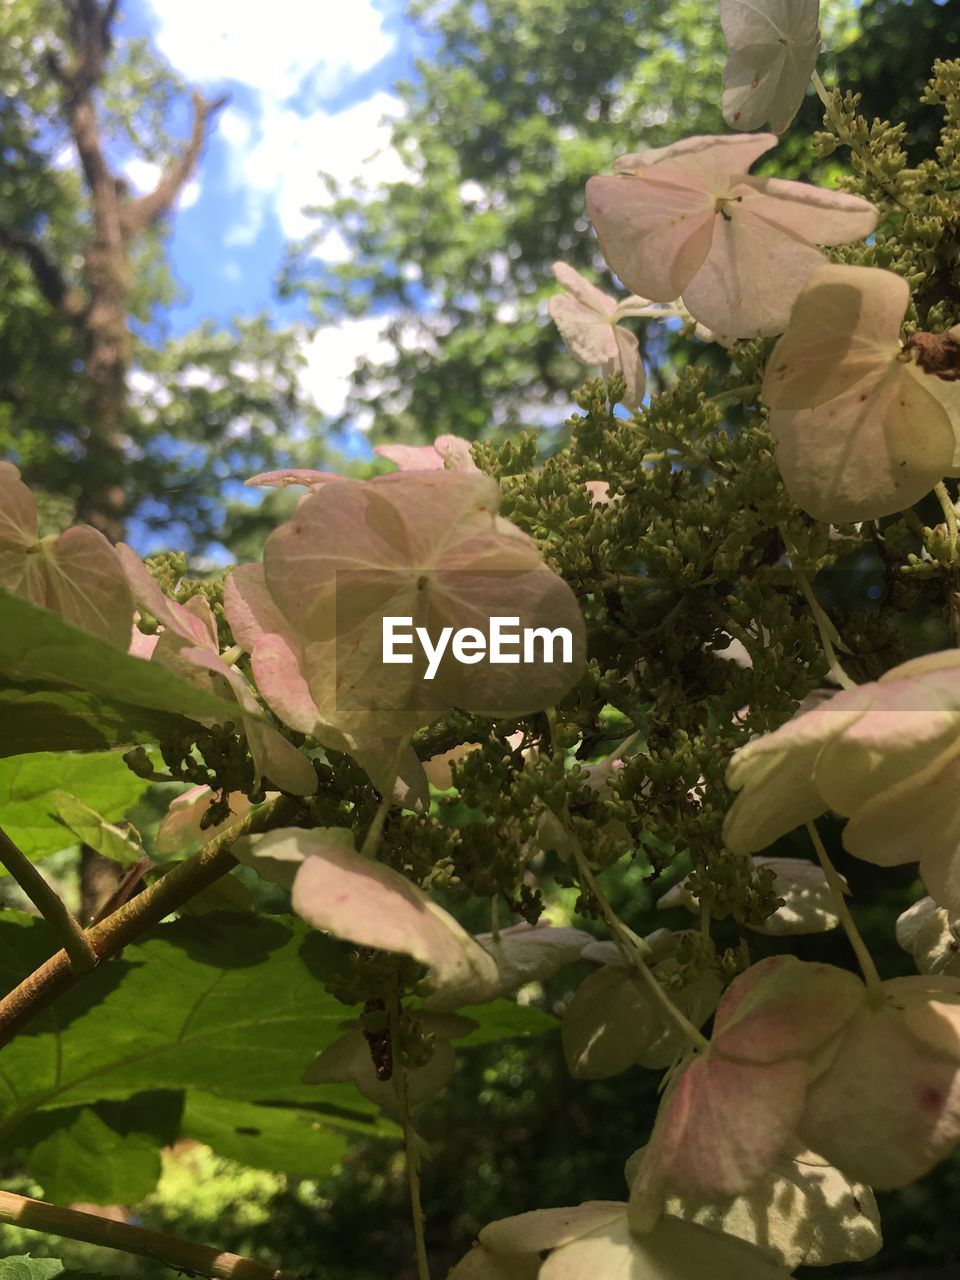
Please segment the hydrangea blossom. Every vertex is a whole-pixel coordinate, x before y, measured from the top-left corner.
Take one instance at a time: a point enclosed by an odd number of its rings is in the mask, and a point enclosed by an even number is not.
[[[130,589],[114,549],[100,532],[88,526],[74,526],[57,537],[39,538],[36,505],[32,493],[21,479],[19,469],[11,463],[0,461],[0,588],[60,615],[68,622],[122,649],[127,648],[134,609]]]
[[[400,471],[421,471],[448,470],[476,474],[479,470],[472,458],[470,441],[448,433],[437,438],[431,446],[412,446],[400,444],[376,446],[373,452],[393,463]]]
[[[960,979],[942,975],[893,979],[882,984],[881,998],[867,1000],[843,1029],[840,1040],[824,1071],[809,1089],[798,1136],[846,1174],[880,1189],[901,1187],[921,1177],[960,1143]]]
[[[827,265],[813,272],[796,302],[787,331],[778,342],[768,362],[761,396],[772,411],[769,424],[777,442],[777,461],[789,493],[798,504],[816,518],[835,523],[877,518],[909,507],[958,466],[960,418],[960,386],[925,372],[903,349],[899,335],[910,296],[907,281],[891,272],[865,267]]]
[[[960,822],[956,800],[960,776],[960,652],[954,649],[910,661],[885,673],[879,681],[844,691],[738,750],[727,770],[727,784],[739,793],[725,821],[724,838],[731,850],[747,853],[761,850],[792,829],[830,810],[850,819],[843,833],[843,843],[852,854],[884,867],[917,861],[928,890],[940,905],[960,911]]]
[[[566,582],[544,566],[535,542],[496,514],[499,496],[495,482],[479,474],[431,471],[395,474],[364,482],[346,480],[328,484],[302,501],[294,517],[268,538],[262,565],[241,565],[226,581],[224,604],[235,637],[249,652],[258,689],[282,721],[332,747],[353,752],[380,785],[391,754],[389,745],[454,705],[483,714],[518,714],[552,705],[577,679],[584,664],[584,623],[575,597]],[[440,627],[474,627],[485,634],[493,615],[517,617],[521,626],[566,627],[573,638],[571,662],[461,665],[448,652],[432,682],[424,682],[422,665],[387,665],[382,661],[382,616],[408,616],[435,636]]]
[[[720,16],[724,34],[731,52],[724,69],[723,116],[731,127],[743,130],[758,129],[768,122],[775,133],[782,134],[794,119],[816,66],[820,50],[819,0],[720,0]]]
[[[913,957],[920,974],[945,974],[960,978],[960,919],[940,906],[930,897],[925,897],[903,912],[896,922],[896,935],[899,945]]]
[[[766,1252],[736,1237],[672,1217],[662,1217],[651,1229],[639,1232],[632,1228],[626,1203],[597,1200],[574,1207],[528,1212],[487,1225],[478,1235],[484,1267],[469,1255],[451,1274],[449,1280],[491,1280],[528,1274],[515,1268],[519,1262],[549,1251],[548,1257],[534,1274],[541,1280],[582,1280],[586,1277],[654,1278],[658,1280],[689,1280],[693,1277],[709,1276],[711,1280],[786,1280],[788,1273],[775,1263]]]
[[[295,795],[313,795],[317,786],[316,774],[310,760],[275,729],[264,722],[260,706],[243,676],[220,656],[217,628],[209,603],[201,596],[194,596],[182,605],[167,597],[131,548],[121,543],[117,551],[136,603],[162,625],[157,636],[145,636],[134,626],[130,645],[132,654],[161,664],[195,685],[210,687],[222,697],[235,700],[256,770],[256,786],[264,775],[278,788]]]
[[[623,402],[628,409],[637,409],[643,398],[646,380],[636,335],[619,324],[620,319],[651,312],[646,299],[631,296],[619,303],[612,297],[604,293],[567,264],[556,261],[552,272],[564,291],[548,299],[548,310],[570,352],[584,364],[601,367],[606,376],[616,371],[622,374],[626,387]]]
[[[694,136],[667,147],[619,157],[615,164],[618,175],[593,177],[587,182],[587,211],[595,226],[605,260],[629,289],[655,301],[670,301],[680,296],[691,316],[712,331],[737,338],[779,334],[786,328],[791,307],[812,272],[826,260],[816,245],[843,244],[872,233],[877,221],[877,209],[861,198],[799,182],[749,176],[746,169],[778,142],[775,134],[748,134],[732,136]]]
[[[822,868],[807,859],[756,856],[752,859],[757,870],[766,869],[774,874],[772,891],[783,903],[761,924],[746,924],[752,931],[772,936],[799,935],[826,931],[837,927],[839,920],[832,891]],[[699,900],[689,887],[686,877],[660,897],[657,904],[659,911],[681,906],[693,912],[699,911]]]
[[[660,1211],[665,1196],[671,1193],[709,1200],[738,1195],[771,1169],[793,1138],[804,1109],[807,1092],[824,1053],[861,1006],[866,994],[863,983],[849,972],[826,965],[804,963],[791,956],[773,956],[750,967],[729,986],[718,1008],[708,1051],[696,1055],[671,1082],[661,1104],[643,1168],[633,1187],[632,1198],[640,1221]]]

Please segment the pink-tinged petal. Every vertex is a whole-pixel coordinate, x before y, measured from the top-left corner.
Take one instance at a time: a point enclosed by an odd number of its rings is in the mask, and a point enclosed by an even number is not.
[[[115,549],[123,569],[130,591],[137,606],[154,617],[168,630],[192,645],[215,651],[217,647],[215,626],[207,604],[205,612],[191,610],[167,597],[141,560],[129,546],[120,542]]]
[[[566,291],[568,295],[585,309],[594,312],[597,316],[609,318],[616,312],[618,305],[615,299],[594,285],[573,268],[562,262],[555,262],[552,268],[555,279]]]
[[[317,776],[310,760],[279,733],[263,721],[258,703],[242,675],[223,661],[218,655],[203,649],[184,649],[181,656],[198,666],[206,668],[226,681],[242,709],[243,728],[255,767],[257,785],[265,775],[275,789],[295,795],[313,795],[317,788]]]
[[[735,199],[724,205],[724,213],[717,216],[710,250],[700,270],[683,291],[683,302],[695,319],[712,330],[744,338],[782,333],[789,320],[791,308],[810,273],[825,261],[819,250],[755,216],[748,200],[736,204]]]
[[[45,605],[74,625],[97,636],[122,650],[127,649],[135,606],[123,569],[114,548],[100,532],[87,526],[76,526],[67,530],[51,545],[43,544],[36,557],[42,564],[46,582]]]
[[[434,983],[494,980],[497,964],[452,917],[396,871],[370,859],[317,839],[297,874],[292,893],[292,908],[314,928],[327,930],[358,945],[408,954],[428,966]]]
[[[792,1137],[802,1113],[811,1068],[798,1058],[763,1066],[734,1062],[712,1052],[695,1059],[669,1088],[663,1099],[643,1170],[634,1185],[632,1198],[645,1199],[651,1185],[661,1185],[668,1191],[709,1200],[740,1194],[770,1169]]]
[[[617,358],[618,350],[614,334],[614,328],[608,315],[587,307],[575,298],[564,294],[556,294],[548,300],[548,311],[570,352],[581,362],[588,365],[601,365]]]
[[[262,564],[246,564],[237,566],[230,571],[224,582],[224,610],[235,639],[248,653],[252,653],[257,642],[263,635],[276,635],[285,639],[291,647],[295,647],[294,635],[289,623],[278,607],[267,587]]]
[[[638,339],[636,335],[619,324],[612,329],[618,353],[615,366],[623,375],[625,383],[625,391],[623,401],[626,408],[633,410],[638,408],[644,397],[646,386],[645,370],[640,356]]]
[[[857,857],[880,866],[893,866],[920,860],[926,886],[936,900],[946,906],[953,905],[944,898],[944,890],[951,889],[950,897],[955,899],[957,877],[960,872],[960,807],[957,803],[960,771],[956,748],[951,746],[925,768],[895,784],[881,789],[855,810],[843,833],[844,846]]]
[[[871,203],[857,196],[796,181],[750,176],[739,180],[752,215],[810,244],[829,246],[848,243],[869,236],[876,228],[880,213]]]
[[[819,24],[819,0],[766,0],[762,7],[748,0],[721,0],[721,22],[731,53],[723,72],[723,115],[728,124],[738,129],[754,129],[768,121],[779,135],[791,124],[802,102],[816,64],[820,49]]]
[[[626,1205],[621,1202],[592,1201],[573,1207],[530,1211],[491,1223],[481,1230],[478,1237],[481,1244],[494,1252],[507,1254],[538,1253],[549,1249],[562,1248],[592,1231],[602,1229],[625,1218]]]
[[[930,978],[886,982],[887,1000],[879,1007],[867,1005],[850,1026],[828,1067],[811,1088],[799,1131],[801,1138],[848,1175],[879,1189],[899,1188],[921,1177],[960,1143],[960,996],[956,979],[939,978],[940,991],[929,991]]]
[[[896,923],[896,935],[899,946],[912,956],[920,974],[945,974],[951,976],[960,976],[960,923],[955,912],[941,907],[933,897],[924,897],[902,913]]]
[[[815,784],[830,809],[849,817],[873,797],[929,766],[955,742],[960,729],[960,667],[953,665],[907,673],[900,679],[896,668],[886,673],[889,678],[853,692],[869,691],[871,708],[861,717],[849,725],[822,750],[815,767]]]
[[[726,781],[729,787],[740,792],[727,815],[724,826],[724,840],[732,851],[744,853],[757,853],[794,828],[821,815],[828,808],[814,780],[817,761],[826,744],[859,718],[868,709],[873,695],[869,688],[842,692],[822,705],[795,717],[775,731],[753,740],[734,754],[727,769]]]
[[[535,1255],[515,1255],[497,1254],[477,1244],[450,1272],[447,1280],[537,1280],[540,1269],[540,1258]]]
[[[584,485],[591,497],[592,505],[609,505],[609,483],[605,481],[589,481]]]
[[[437,437],[434,443],[434,447],[443,460],[447,469],[457,471],[469,473],[479,473],[479,469],[473,460],[471,450],[471,441],[451,434],[446,434]]]
[[[638,1233],[632,1230],[625,1213],[620,1219],[598,1228],[552,1253],[540,1268],[540,1280],[692,1280],[707,1276],[711,1280],[787,1280],[787,1272],[773,1262],[769,1253],[746,1242],[699,1225],[665,1217],[648,1230]]]
[[[415,446],[398,444],[396,445],[378,445],[373,449],[376,454],[393,463],[402,471],[432,471],[445,469],[444,459],[433,445]]]
[[[0,552],[23,549],[34,544],[38,539],[36,505],[32,494],[20,477],[19,469],[12,463],[0,461]]]
[[[864,983],[852,973],[829,965],[803,962],[791,956],[774,956],[756,963],[739,976],[728,988],[717,1011],[712,1046],[726,1058],[754,1064],[769,1064],[792,1058],[812,1059],[855,1016],[865,997]]]
[[[228,817],[213,826],[201,827],[201,821],[209,809],[214,794],[208,786],[198,786],[189,789],[171,802],[167,813],[159,825],[155,839],[156,851],[161,854],[172,854],[198,843],[214,839],[238,824],[252,808],[250,801],[242,792],[232,792],[228,797],[230,811]]]
[[[651,149],[619,157],[614,166],[619,172],[632,173],[649,166],[668,164],[672,169],[681,170],[705,189],[719,194],[727,185],[731,177],[746,172],[759,157],[777,145],[778,137],[770,132],[748,135],[696,135],[658,149]]]
[[[290,468],[260,473],[246,480],[245,485],[251,487],[265,487],[280,488],[299,486],[314,490],[330,482],[343,479],[339,474],[301,468]]]
[[[299,732],[316,735],[322,718],[300,665],[297,655],[281,635],[268,634],[256,641],[251,656],[251,667],[257,689],[273,712],[281,721]]]
[[[601,251],[609,266],[628,288],[656,302],[674,301],[687,287],[702,265],[710,249],[717,218],[714,195],[691,183],[682,171],[661,173],[656,165],[637,176],[591,177],[586,186],[586,209],[599,237]]]
[[[872,520],[908,508],[927,494],[951,468],[956,444],[954,431],[937,398],[929,394],[916,370],[894,358],[835,398],[808,410],[772,412],[769,425],[777,443],[776,459],[787,489],[796,504],[815,518],[832,523]]]
[[[776,344],[768,362],[762,389],[763,403],[776,410],[813,408],[857,388],[867,379],[883,372],[900,352],[899,334],[909,297],[908,282],[893,273],[876,269],[831,264],[819,267],[809,277],[793,309],[788,330]]]
[[[159,640],[159,634],[147,635],[140,631],[135,621],[132,629],[128,652],[132,656],[145,660],[150,660],[153,656]]]

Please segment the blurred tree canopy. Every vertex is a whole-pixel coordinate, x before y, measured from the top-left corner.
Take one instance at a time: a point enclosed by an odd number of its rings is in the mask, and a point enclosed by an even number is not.
[[[72,510],[116,539],[131,518],[153,528],[175,528],[179,544],[200,549],[220,530],[223,482],[270,464],[286,432],[308,411],[298,392],[298,338],[290,331],[278,331],[263,315],[169,340],[165,313],[178,296],[166,259],[167,228],[180,194],[201,161],[202,148],[221,104],[188,95],[180,79],[143,40],[124,36],[119,0],[4,0],[0,7],[0,211],[0,456],[17,461],[28,481],[62,500],[46,513],[54,525],[67,521]],[[152,191],[136,195],[123,173],[132,157],[149,162],[158,175]]]
[[[720,112],[724,40],[715,8],[692,0],[414,0],[410,14],[437,45],[413,82],[398,86],[407,114],[394,125],[392,141],[410,169],[409,177],[376,190],[331,188],[313,236],[290,255],[284,288],[305,292],[320,323],[374,309],[383,313],[392,359],[359,363],[345,419],[360,410],[371,416],[376,439],[430,439],[447,431],[472,438],[562,422],[579,375],[545,317],[544,300],[554,289],[550,265],[559,258],[590,274],[605,270],[584,212],[584,182],[625,151],[662,146],[689,134],[727,131]],[[904,120],[926,154],[933,145],[935,114],[916,105],[935,56],[950,57],[960,30],[955,4],[927,0],[846,1],[821,8],[827,71],[835,67],[839,83],[862,87],[870,114]],[[799,119],[765,169],[787,177],[808,174],[813,160],[807,139],[823,115],[812,90]],[[351,249],[347,262],[327,266],[310,257],[316,245],[333,228]]]

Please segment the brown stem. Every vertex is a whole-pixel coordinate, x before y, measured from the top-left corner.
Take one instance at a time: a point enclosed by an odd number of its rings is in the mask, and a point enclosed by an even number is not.
[[[98,956],[80,925],[57,894],[34,865],[0,827],[0,862],[17,882],[22,890],[62,941],[71,972],[76,975],[91,971],[98,962]]]
[[[151,1258],[172,1269],[187,1275],[208,1277],[212,1280],[299,1280],[294,1275],[236,1255],[128,1224],[6,1192],[0,1191],[0,1222],[23,1228],[113,1249],[137,1256]]]
[[[175,867],[165,876],[85,934],[98,960],[112,956],[235,867],[237,863],[229,849],[240,836],[290,824],[298,809],[296,802],[282,796],[261,806],[241,822],[203,847],[199,852]],[[78,981],[79,977],[71,968],[67,952],[62,949],[26,978],[0,1002],[0,1047],[6,1044],[24,1027]]]

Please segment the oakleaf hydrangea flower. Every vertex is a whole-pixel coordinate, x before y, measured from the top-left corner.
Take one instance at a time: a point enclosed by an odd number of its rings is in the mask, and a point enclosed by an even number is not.
[[[0,461],[0,588],[60,615],[69,623],[125,650],[128,644],[134,608],[126,578],[113,547],[99,531],[87,526],[74,526],[57,537],[39,538],[35,499],[14,464]]]
[[[821,1057],[865,1000],[865,986],[855,975],[828,965],[804,963],[791,956],[777,956],[755,963],[729,986],[717,1010],[711,1044],[672,1079],[660,1105],[645,1164],[631,1191],[639,1219],[659,1211],[667,1193],[709,1200],[738,1195],[771,1169],[791,1141],[804,1110],[807,1091],[816,1074]]]
[[[406,954],[428,966],[431,986],[494,984],[499,974],[496,959],[425,893],[398,872],[354,851],[352,832],[338,828],[283,828],[243,838],[235,846],[235,856],[266,878],[291,889],[292,909],[314,928],[325,930],[357,945]]]
[[[303,499],[294,516],[267,539],[262,565],[241,565],[227,580],[223,601],[235,638],[250,654],[257,688],[282,721],[334,748],[353,752],[380,786],[392,743],[454,706],[482,714],[518,714],[553,705],[578,679],[584,663],[584,623],[570,586],[545,566],[534,541],[496,514],[500,494],[494,481],[480,474],[429,471],[396,473],[364,482],[344,480],[326,485]],[[497,665],[485,660],[462,665],[448,648],[431,682],[425,682],[423,654],[408,665],[388,665],[383,662],[382,618],[409,617],[436,642],[439,630],[472,627],[486,635],[492,616],[516,617],[519,627],[566,628],[571,634],[570,660]]]
[[[945,974],[960,978],[960,919],[940,906],[930,897],[924,897],[902,913],[896,923],[896,936],[899,945],[913,957],[920,974]]]
[[[745,923],[754,932],[774,936],[799,935],[826,931],[837,927],[839,920],[832,891],[822,868],[808,859],[757,856],[752,859],[757,869],[766,869],[774,875],[772,891],[783,903],[760,924]],[[659,911],[681,906],[695,913],[699,911],[699,900],[684,878],[659,898],[657,905]]]
[[[960,979],[941,975],[894,979],[883,983],[881,1000],[868,999],[844,1028],[829,1062],[809,1090],[798,1132],[801,1139],[849,1176],[881,1189],[902,1187],[924,1175],[960,1143]]]
[[[168,598],[132,549],[121,543],[116,549],[137,605],[155,618],[162,628],[156,636],[145,636],[134,626],[129,650],[132,654],[161,664],[191,684],[203,686],[229,701],[234,698],[256,771],[255,786],[266,776],[277,788],[295,795],[313,795],[317,786],[317,776],[309,759],[263,719],[261,708],[243,675],[220,656],[217,626],[208,602],[200,594],[181,604]]]
[[[767,122],[775,133],[782,134],[794,119],[816,66],[820,50],[819,0],[720,0],[721,24],[731,53],[724,69],[723,116],[731,127],[743,130],[759,129]]]
[[[899,335],[910,296],[908,282],[891,272],[866,267],[827,265],[812,273],[794,307],[788,328],[773,350],[764,376],[762,399],[772,410],[769,424],[777,442],[777,462],[791,497],[813,517],[835,523],[878,518],[910,506],[956,468],[960,422],[960,386],[925,372],[902,346]]]
[[[742,1239],[773,1254],[776,1260],[791,1272],[798,1266],[827,1266],[842,1262],[859,1261],[875,1255],[882,1246],[879,1212],[872,1190],[865,1184],[851,1180],[814,1152],[802,1151],[779,1158],[770,1172],[737,1197],[711,1202],[671,1195],[665,1200],[663,1212]],[[630,1185],[641,1170],[647,1149],[641,1149],[628,1160],[625,1172]]]
[[[449,470],[476,474],[479,470],[472,458],[470,441],[448,433],[436,438],[433,445],[415,446],[401,444],[376,446],[373,452],[393,463],[400,471],[420,471]]]
[[[479,1232],[480,1256],[468,1255],[450,1275],[449,1280],[509,1280],[535,1274],[541,1280],[584,1280],[589,1277],[655,1278],[659,1280],[690,1280],[694,1277],[708,1277],[712,1280],[786,1280],[788,1273],[775,1263],[766,1252],[742,1240],[675,1217],[661,1217],[649,1230],[637,1231],[631,1225],[627,1204],[618,1201],[593,1201],[575,1207],[533,1211],[491,1223]],[[517,1267],[524,1260],[532,1261],[549,1250],[549,1254],[538,1270],[527,1272]]]
[[[592,284],[566,263],[555,262],[552,272],[564,291],[548,299],[548,310],[567,346],[576,359],[587,365],[600,366],[606,375],[616,372],[623,374],[626,388],[623,403],[629,409],[637,409],[643,398],[646,382],[637,336],[618,322],[625,317],[644,314],[650,309],[646,299],[631,296],[619,303]]]
[[[839,245],[870,234],[877,224],[877,209],[861,198],[799,182],[749,176],[746,169],[777,143],[776,135],[763,133],[726,136],[694,136],[667,147],[620,157],[615,164],[618,175],[591,177],[586,188],[587,211],[599,235],[601,251],[610,267],[629,289],[655,301],[670,301],[680,297],[691,316],[712,331],[735,338],[779,334],[786,328],[792,305],[812,272],[826,260],[816,245]]]
[[[794,828],[830,810],[850,819],[843,833],[843,845],[856,856],[884,867],[917,861],[928,891],[940,905],[960,912],[960,813],[956,801],[960,777],[960,651],[950,650],[909,661],[885,673],[878,681],[846,690],[744,746],[733,755],[727,773],[728,786],[740,792],[726,817],[724,839],[733,851],[751,853],[763,849]]]

